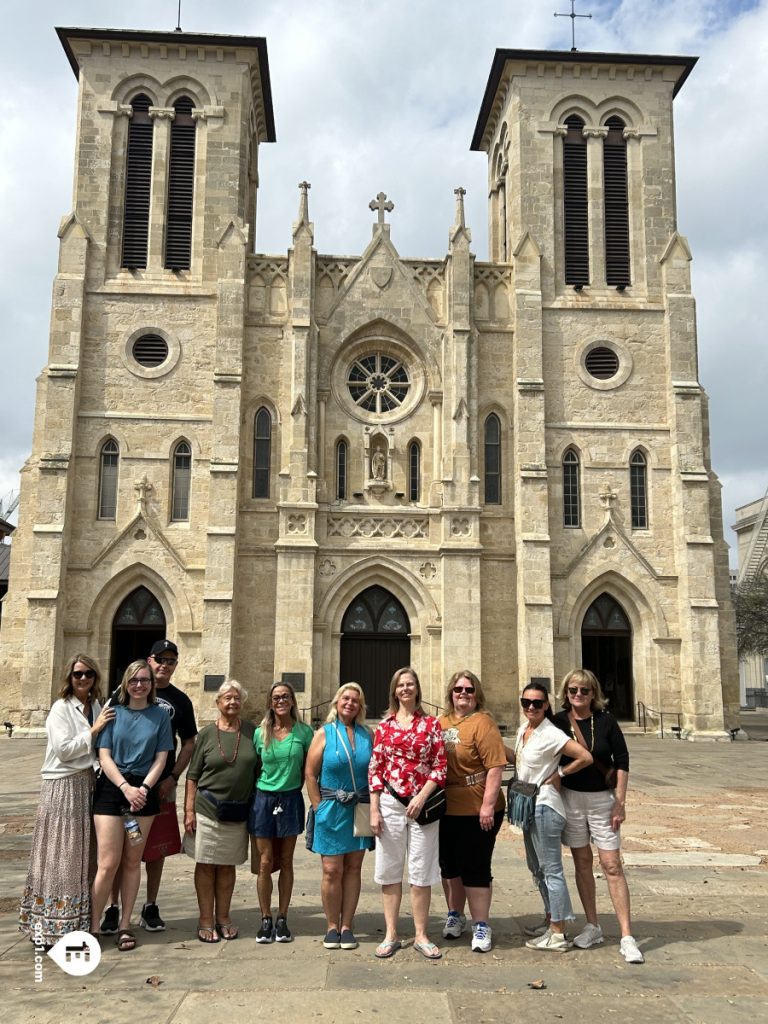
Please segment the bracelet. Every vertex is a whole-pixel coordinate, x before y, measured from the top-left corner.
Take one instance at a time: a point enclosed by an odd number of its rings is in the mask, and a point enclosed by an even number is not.
[[[124,780],[118,787],[121,791],[123,787],[128,785],[128,782]]]

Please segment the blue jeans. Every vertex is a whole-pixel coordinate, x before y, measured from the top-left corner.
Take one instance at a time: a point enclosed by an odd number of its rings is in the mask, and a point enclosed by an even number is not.
[[[537,804],[535,811],[535,819],[530,829],[524,830],[524,841],[526,853],[527,865],[541,894],[546,912],[553,921],[575,920],[563,870],[561,841],[566,819],[551,807]]]

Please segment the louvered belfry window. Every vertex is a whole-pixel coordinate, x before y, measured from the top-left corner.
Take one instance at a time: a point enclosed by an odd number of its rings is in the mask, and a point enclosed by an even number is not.
[[[126,182],[121,266],[132,269],[144,269],[147,265],[147,259],[150,207],[153,139],[153,122],[149,116],[150,98],[144,94],[140,94],[131,101],[133,112],[129,122],[126,164]]]
[[[187,97],[181,97],[174,105],[175,114],[171,127],[165,254],[165,267],[174,270],[189,270],[191,265],[192,221],[194,191],[195,141],[196,123],[192,117],[193,102]]]
[[[625,125],[619,117],[612,117],[605,122],[608,132],[603,144],[604,168],[604,203],[606,280],[609,285],[624,287],[630,284],[630,256],[626,141],[623,135]]]
[[[563,140],[564,202],[565,262],[565,282],[571,285],[585,285],[589,283],[589,243],[587,169],[587,144],[583,134],[584,122],[575,114],[565,120],[568,130]]]

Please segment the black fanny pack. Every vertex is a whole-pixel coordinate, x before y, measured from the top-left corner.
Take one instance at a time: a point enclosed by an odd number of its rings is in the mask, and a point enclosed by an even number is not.
[[[197,792],[215,809],[217,819],[222,822],[241,823],[247,821],[250,805],[250,801],[219,800],[216,796],[206,789],[201,789]]]

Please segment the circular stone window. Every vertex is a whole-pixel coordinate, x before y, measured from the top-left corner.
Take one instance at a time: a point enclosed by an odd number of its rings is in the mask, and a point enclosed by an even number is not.
[[[157,334],[144,334],[136,339],[133,343],[131,352],[132,356],[141,367],[152,369],[160,366],[167,360],[169,349],[166,340]]]
[[[606,347],[598,347],[591,350],[585,357],[585,366],[588,373],[593,377],[599,380],[607,380],[615,376],[619,368],[619,357],[613,350]]]
[[[354,360],[347,372],[346,383],[349,394],[354,404],[359,408],[368,412],[379,414],[398,410],[408,398],[411,382],[405,366],[399,359],[381,352],[362,355]]]
[[[633,361],[628,347],[623,343],[612,340],[610,342],[596,341],[589,344],[576,353],[576,369],[583,383],[596,390],[609,390],[619,387],[628,379],[632,371]]]

